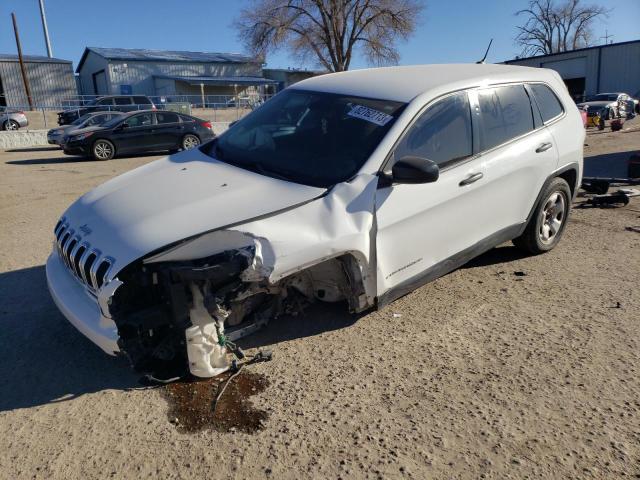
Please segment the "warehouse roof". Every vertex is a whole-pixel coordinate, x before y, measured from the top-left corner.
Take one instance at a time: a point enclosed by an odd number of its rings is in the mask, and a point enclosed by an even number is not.
[[[23,61],[30,63],[60,63],[69,64],[73,63],[69,60],[65,60],[57,58],[50,58],[45,56],[33,55],[23,55]],[[14,54],[4,54],[0,53],[0,62],[18,62],[18,55]]]
[[[561,55],[587,51],[605,48],[616,47],[632,44],[640,42],[640,40],[633,40],[629,41],[615,43],[611,43],[603,45],[599,45],[564,51],[547,54],[538,55],[526,57],[517,57],[513,59],[507,60],[502,63],[506,64],[515,63],[520,61],[534,59],[539,59]]]
[[[80,70],[89,52],[92,52],[106,59],[111,60],[146,61],[161,62],[216,63],[254,63],[259,62],[255,58],[236,53],[204,52],[179,51],[163,50],[137,49],[113,48],[86,47],[78,65],[76,72]]]

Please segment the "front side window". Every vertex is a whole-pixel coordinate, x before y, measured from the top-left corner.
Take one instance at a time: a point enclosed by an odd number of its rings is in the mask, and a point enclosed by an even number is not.
[[[397,147],[394,153],[394,161],[406,156],[416,156],[431,160],[438,164],[441,168],[458,160],[471,156],[473,151],[471,115],[468,98],[466,92],[460,92],[448,96],[438,101],[429,107],[410,128]]]
[[[127,97],[115,97],[115,104],[118,105],[131,105],[131,98]]]
[[[153,122],[152,113],[145,113],[141,114],[135,115],[127,119],[125,122],[129,127],[139,127],[152,125]]]
[[[529,86],[541,115],[544,122],[547,122],[563,113],[563,108],[560,102],[554,93],[548,86],[541,84],[531,84]]]
[[[274,97],[230,128],[213,143],[207,153],[216,159],[269,176],[318,187],[328,187],[347,180],[357,173],[389,130],[406,104],[394,101],[362,98],[348,95],[287,89]]]
[[[480,111],[480,150],[487,150],[534,130],[534,124],[530,100],[523,85],[512,85],[501,87],[496,87],[477,91]]]
[[[111,98],[104,98],[99,100],[95,103],[98,105],[105,106],[109,106],[113,105],[113,99]]]
[[[177,114],[173,113],[168,113],[162,112],[164,113],[156,113],[157,124],[179,123],[179,118]]]

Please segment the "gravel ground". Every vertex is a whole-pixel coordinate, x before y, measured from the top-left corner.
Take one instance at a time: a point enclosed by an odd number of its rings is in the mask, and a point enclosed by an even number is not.
[[[106,356],[72,328],[54,306],[47,291],[43,265],[51,248],[53,226],[64,209],[80,194],[111,177],[158,157],[146,156],[104,162],[76,161],[54,150],[0,152],[0,299],[0,478],[416,478],[640,478],[640,358],[640,234],[625,228],[640,225],[640,199],[620,209],[575,209],[560,247],[542,256],[524,257],[510,245],[501,246],[454,272],[410,294],[382,310],[354,319],[339,305],[315,305],[299,318],[281,318],[243,343],[249,351],[269,345],[275,359],[247,367],[247,374],[260,379],[260,389],[244,388],[253,395],[245,400],[262,414],[261,430],[251,433],[205,429],[189,434],[173,417],[172,390],[142,387],[124,361]],[[640,147],[640,131],[589,135],[586,153],[597,168],[608,159],[623,159]]]

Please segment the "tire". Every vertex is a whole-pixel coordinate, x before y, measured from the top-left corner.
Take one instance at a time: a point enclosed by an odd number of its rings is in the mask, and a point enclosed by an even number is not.
[[[182,147],[183,150],[187,150],[195,148],[201,144],[199,137],[193,134],[186,134],[183,138],[181,143]]]
[[[15,131],[19,129],[20,125],[15,120],[9,119],[3,123],[3,129],[7,131]]]
[[[112,159],[115,155],[115,147],[113,143],[107,140],[103,139],[97,139],[93,144],[91,153],[94,159],[103,161]]]
[[[522,234],[513,240],[514,245],[528,253],[536,255],[552,250],[559,242],[565,229],[571,209],[571,192],[569,184],[563,179],[556,176],[544,190],[540,201],[536,207],[530,220]]]

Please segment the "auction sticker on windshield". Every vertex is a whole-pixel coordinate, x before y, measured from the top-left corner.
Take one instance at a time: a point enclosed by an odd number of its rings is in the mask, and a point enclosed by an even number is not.
[[[386,125],[393,117],[383,112],[373,109],[367,107],[362,105],[356,105],[346,114],[349,116],[371,122],[377,125],[382,126]]]

